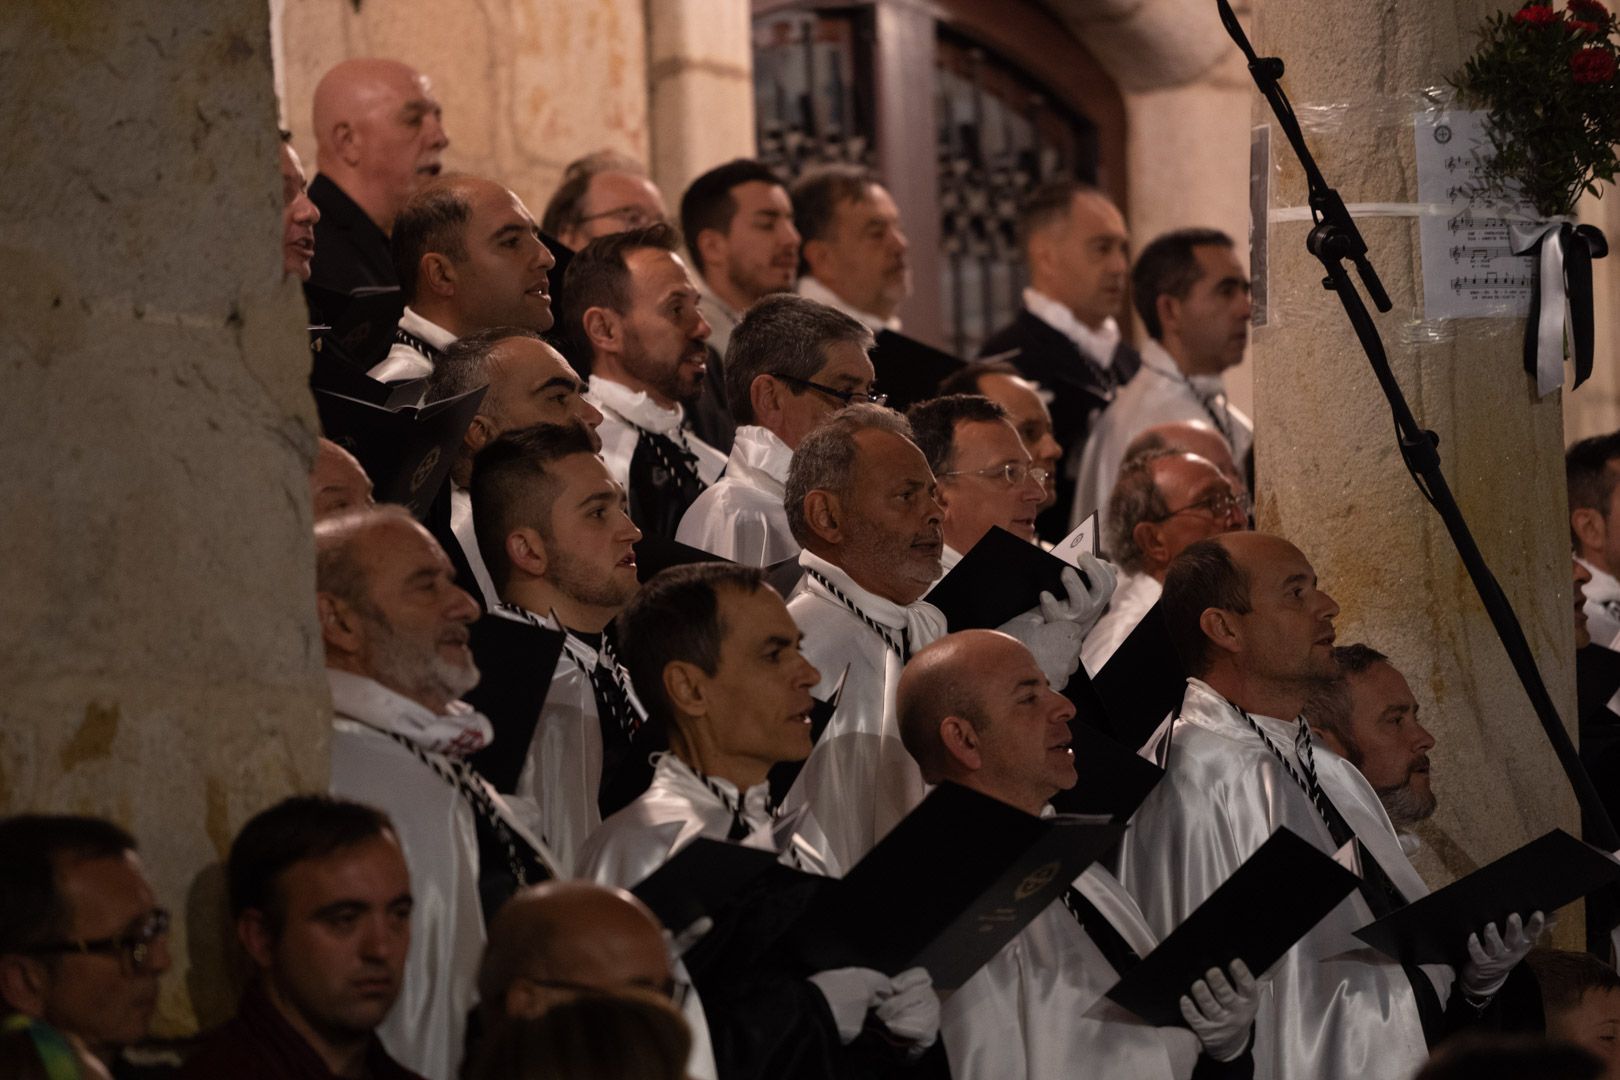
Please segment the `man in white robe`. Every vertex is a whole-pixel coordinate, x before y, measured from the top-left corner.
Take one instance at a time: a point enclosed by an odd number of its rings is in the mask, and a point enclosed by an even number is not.
[[[792,451],[819,422],[850,401],[870,401],[874,372],[867,354],[873,343],[872,334],[857,321],[833,309],[792,293],[761,298],[738,324],[726,357],[727,400],[738,428],[723,478],[702,493],[682,517],[676,540],[735,562],[764,567],[797,558],[800,548],[789,528],[783,498]]]
[[[671,751],[660,758],[652,787],[628,807],[609,818],[591,838],[581,859],[583,874],[603,884],[633,887],[698,836],[779,852],[780,862],[811,873],[826,874],[828,865],[813,843],[776,819],[769,803],[768,772],[779,762],[802,760],[810,749],[811,688],[821,677],[800,650],[802,637],[784,605],[756,569],[711,562],[666,570],[648,583],[622,615],[623,652],[633,679],[654,721],[668,727]],[[844,1075],[844,1050],[859,1039],[870,1014],[905,1051],[876,1048],[879,1059],[889,1059],[888,1075],[937,1039],[939,1006],[925,971],[916,969],[891,977],[861,968],[797,973],[766,946],[755,969],[709,984],[696,1021],[709,1023],[722,1071],[728,1075],[802,1077]],[[849,1052],[869,1055],[874,1048],[868,1043]]]
[[[1073,524],[1106,505],[1129,443],[1146,428],[1169,421],[1198,420],[1210,422],[1222,435],[1243,471],[1253,445],[1253,422],[1228,401],[1221,373],[1241,362],[1247,343],[1251,309],[1249,281],[1228,235],[1212,229],[1186,229],[1160,236],[1141,251],[1132,274],[1132,298],[1150,338],[1141,348],[1142,368],[1119,392],[1090,431],[1082,457],[1071,519]]]
[[[533,672],[529,678],[551,680],[528,746],[509,748],[523,757],[515,791],[539,805],[543,831],[565,868],[572,869],[586,839],[606,815],[642,791],[648,779],[649,730],[644,727],[645,713],[616,657],[606,630],[639,586],[633,546],[642,535],[626,514],[624,490],[608,473],[583,425],[540,425],[508,432],[488,445],[473,462],[472,487],[475,517],[499,600],[492,614],[563,632],[565,639],[553,671]]]
[[[430,376],[439,358],[452,342],[476,331],[507,325],[545,333],[553,324],[548,272],[556,263],[527,208],[513,192],[493,181],[469,175],[452,175],[430,181],[411,198],[394,222],[390,244],[399,273],[405,307],[389,355],[369,371],[371,377],[390,384]]]
[[[1210,462],[1195,454],[1164,449],[1147,451],[1126,460],[1110,500],[1106,550],[1125,574],[1111,598],[1108,610],[1088,634],[1080,655],[1089,675],[1095,676],[1160,597],[1164,576],[1172,560],[1191,543],[1230,531],[1249,527],[1245,504],[1237,497],[1229,480]]]
[[[1283,825],[1330,855],[1355,838],[1364,883],[1286,953],[1269,974],[1257,1019],[1254,1053],[1257,1079],[1303,1077],[1406,1080],[1428,1057],[1428,1043],[1486,1008],[1542,928],[1539,913],[1524,927],[1514,915],[1503,933],[1493,926],[1468,939],[1472,960],[1457,974],[1462,994],[1448,994],[1447,969],[1406,969],[1354,939],[1352,932],[1405,901],[1402,881],[1411,886],[1391,830],[1374,828],[1363,808],[1377,808],[1377,797],[1355,770],[1318,760],[1301,711],[1314,684],[1337,674],[1332,652],[1335,603],[1318,585],[1309,561],[1289,542],[1263,533],[1229,533],[1189,547],[1166,574],[1164,601],[1168,631],[1192,673],[1179,717],[1171,727],[1167,774],[1138,811],[1122,848],[1120,876],[1157,934],[1168,934]]]
[[[1260,989],[1240,960],[1232,962],[1230,976],[1215,968],[1191,986],[1181,1005],[1190,1027],[1156,1028],[1104,998],[1128,965],[1152,951],[1158,940],[1125,890],[1103,866],[1088,866],[1065,899],[1051,905],[945,1002],[941,1027],[956,1080],[1030,1080],[1061,1075],[1083,1061],[1088,1075],[1152,1080],[1159,1078],[1247,1077],[1252,1066],[1246,1054]],[[948,635],[920,652],[905,669],[898,698],[902,735],[930,784],[950,780],[1035,814],[1050,813],[1049,799],[1077,783],[1069,726],[1076,708],[1049,687],[1033,656],[1014,639],[994,631],[974,630]]]
[[[317,600],[335,716],[331,748],[331,793],[382,808],[391,818],[411,871],[411,944],[401,994],[378,1033],[395,1060],[430,1080],[454,1080],[461,1059],[467,1011],[475,1001],[476,969],[487,917],[516,887],[555,876],[553,857],[536,834],[533,807],[501,798],[464,760],[492,737],[488,720],[457,699],[479,679],[467,647],[467,626],[478,614],[474,600],[454,584],[450,562],[429,534],[400,507],[382,507],[331,517],[316,527]]]
[[[1592,578],[1584,584],[1587,630],[1593,643],[1613,650],[1620,638],[1620,505],[1620,432],[1586,438],[1571,445],[1566,452],[1566,470],[1572,542],[1575,556]]]
[[[667,225],[657,224],[597,238],[572,258],[566,279],[564,324],[578,355],[590,357],[589,401],[605,415],[598,432],[609,472],[629,493],[631,518],[646,532],[672,539],[682,516],[699,494],[719,478],[726,456],[688,431],[687,410],[701,399],[707,370],[709,326],[700,310],[698,294],[678,253],[676,231]]]

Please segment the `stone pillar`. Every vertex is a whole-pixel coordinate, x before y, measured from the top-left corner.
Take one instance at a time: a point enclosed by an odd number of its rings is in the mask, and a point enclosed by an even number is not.
[[[734,158],[754,156],[755,144],[750,5],[747,0],[661,0],[647,5],[649,122],[651,134],[651,171],[674,215],[681,195],[691,180],[712,167]]]
[[[1334,295],[1321,289],[1322,268],[1305,250],[1305,223],[1273,220],[1270,226],[1272,324],[1255,335],[1254,352],[1260,527],[1289,537],[1310,556],[1324,585],[1341,603],[1339,642],[1363,641],[1390,655],[1411,683],[1438,744],[1433,754],[1440,811],[1420,833],[1426,844],[1418,865],[1433,886],[1442,884],[1555,827],[1578,828],[1574,799],[1440,520],[1421,498],[1396,451],[1389,411]],[[1571,589],[1559,398],[1537,399],[1520,362],[1518,322],[1474,319],[1447,324],[1439,342],[1407,332],[1423,310],[1417,219],[1384,217],[1359,223],[1395,309],[1377,320],[1394,369],[1420,423],[1438,432],[1447,477],[1491,567],[1514,605],[1562,714],[1574,728]],[[1287,62],[1286,88],[1296,107],[1347,102],[1338,124],[1306,134],[1326,176],[1348,202],[1416,202],[1412,123],[1406,95],[1443,83],[1475,45],[1474,29],[1493,3],[1478,0],[1392,5],[1362,0],[1329,6],[1305,0],[1262,0],[1256,47]],[[1279,132],[1273,132],[1273,210],[1306,205],[1302,176]],[[1580,941],[1579,918],[1565,917],[1559,936]],[[1257,123],[1271,119],[1255,96]]]
[[[224,978],[225,919],[219,863],[239,826],[281,795],[326,786],[327,702],[313,601],[313,555],[306,473],[315,435],[298,287],[282,282],[275,113],[265,0],[178,5],[157,0],[88,0],[74,5],[9,4],[0,18],[0,124],[10,135],[0,166],[0,243],[8,270],[0,276],[0,451],[0,594],[6,597],[0,647],[0,814],[29,810],[105,814],[136,834],[160,901],[174,912],[174,970],[164,982],[158,1027],[171,1034],[220,1017],[233,1003]]]

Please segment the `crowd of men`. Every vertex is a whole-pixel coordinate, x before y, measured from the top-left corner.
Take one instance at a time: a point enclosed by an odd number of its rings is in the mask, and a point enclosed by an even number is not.
[[[602,153],[572,164],[539,220],[501,180],[442,172],[448,129],[427,77],[393,60],[352,60],[328,72],[315,91],[316,180],[283,141],[285,273],[309,284],[323,438],[311,473],[318,615],[334,709],[330,789],[265,808],[234,837],[226,862],[230,915],[249,972],[233,1017],[165,1065],[144,1044],[168,956],[169,898],[152,894],[132,836],[102,819],[29,814],[0,821],[0,1073],[6,1075],[354,1078],[554,1077],[1389,1078],[1450,1074],[1478,1040],[1516,1031],[1535,1042],[1488,1044],[1572,1076],[1620,1076],[1620,979],[1602,959],[1541,948],[1542,911],[1449,928],[1448,964],[1394,958],[1350,936],[1426,896],[1410,830],[1437,806],[1421,704],[1394,657],[1334,638],[1338,607],[1293,543],[1251,530],[1254,429],[1220,384],[1246,346],[1250,288],[1232,239],[1214,229],[1179,229],[1132,251],[1125,219],[1104,193],[1072,179],[1043,183],[1019,212],[1028,283],[1020,313],[971,359],[943,356],[902,334],[912,257],[893,198],[869,170],[833,164],[789,182],[756,161],[728,161],[691,182],[674,220],[638,162]],[[1160,988],[1165,1016],[1110,994],[1282,830],[1304,842],[1290,868],[1337,856],[1355,881],[1254,971],[1232,935],[1202,944],[1210,963]],[[1573,446],[1568,461],[1581,649],[1583,747],[1595,772],[1611,765],[1603,729],[1620,723],[1620,567],[1620,435]],[[1110,819],[1125,827],[1061,882],[1022,877],[1018,896],[1041,895],[964,971],[950,949],[900,951],[863,926],[951,925],[976,902],[963,883],[1052,824],[1092,836]],[[1134,796],[1114,790],[1107,752],[1154,775]],[[916,841],[951,806],[986,824]],[[1120,326],[1128,293],[1148,337],[1134,350]],[[1279,914],[1296,902],[1286,874],[1261,898]],[[854,906],[855,887],[887,873],[879,904]],[[355,313],[390,313],[380,336]]]

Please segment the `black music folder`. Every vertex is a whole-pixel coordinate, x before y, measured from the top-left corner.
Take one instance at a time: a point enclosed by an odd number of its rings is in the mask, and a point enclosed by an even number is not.
[[[967,364],[951,354],[903,334],[886,329],[878,332],[870,356],[875,372],[874,390],[888,395],[888,407],[902,412],[910,405],[936,397],[939,384]]]
[[[1116,822],[1126,823],[1164,775],[1164,770],[1095,727],[1079,714],[1069,723],[1078,782],[1052,799],[1052,806],[1061,813],[1105,816]],[[1070,680],[1083,678],[1083,670]]]
[[[1160,603],[1155,603],[1092,679],[1092,686],[1105,709],[1108,722],[1107,733],[1120,742],[1134,748],[1144,745],[1168,715],[1178,710],[1186,691],[1187,669],[1169,636]]]
[[[1057,557],[999,527],[992,527],[945,577],[923,598],[942,611],[952,632],[978,628],[994,629],[1037,606],[1043,590],[1061,601],[1068,596],[1061,579],[1062,571],[1074,568]]]
[[[469,627],[469,646],[480,672],[479,683],[462,698],[489,719],[495,733],[490,745],[472,755],[469,761],[501,793],[514,792],[562,651],[565,635],[559,631],[494,614],[486,614]]]
[[[374,484],[376,501],[403,504],[421,521],[447,478],[467,431],[488,388],[480,388],[424,406],[391,410],[368,402],[324,391],[314,393],[323,434],[354,454]]]

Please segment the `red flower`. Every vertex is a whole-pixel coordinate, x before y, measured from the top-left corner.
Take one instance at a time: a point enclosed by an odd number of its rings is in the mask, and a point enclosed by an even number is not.
[[[1606,21],[1609,13],[1605,5],[1599,0],[1569,0],[1567,7],[1571,16],[1599,23]]]
[[[1513,21],[1521,25],[1536,28],[1547,26],[1561,19],[1559,14],[1554,12],[1549,5],[1531,2],[1512,15]]]
[[[1578,50],[1570,57],[1570,65],[1573,81],[1578,84],[1589,85],[1610,82],[1616,74],[1617,64],[1615,55],[1607,49],[1595,46],[1590,46]]]

